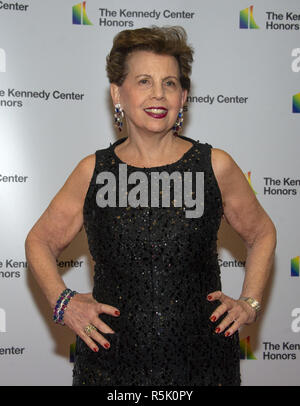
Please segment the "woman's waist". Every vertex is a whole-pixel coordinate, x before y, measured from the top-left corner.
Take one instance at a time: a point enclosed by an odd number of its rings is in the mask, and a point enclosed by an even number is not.
[[[197,334],[201,331],[206,329],[213,324],[209,319],[214,309],[218,304],[212,306],[203,299],[192,303],[172,303],[156,304],[152,302],[146,303],[127,303],[120,305],[113,303],[105,303],[116,307],[120,312],[120,316],[116,317],[109,314],[103,313],[99,314],[99,318],[116,332],[126,334],[130,333],[135,336],[138,335],[148,335],[152,337],[163,337],[176,334],[180,335],[188,332],[191,334]]]
[[[186,260],[182,257],[178,259],[175,257],[165,255],[161,256],[152,254],[151,258],[142,257],[141,262],[117,260],[104,262],[96,262],[94,269],[94,286],[97,292],[114,292],[115,295],[132,291],[133,294],[138,291],[144,293],[148,291],[163,295],[177,291],[179,295],[185,290],[189,295],[193,291],[204,292],[214,286],[218,287],[220,279],[220,268],[217,261],[199,260],[187,256]]]

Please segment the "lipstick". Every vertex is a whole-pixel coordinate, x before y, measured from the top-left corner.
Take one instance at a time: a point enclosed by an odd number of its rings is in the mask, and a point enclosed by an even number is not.
[[[168,110],[165,108],[161,106],[156,107],[152,106],[145,109],[144,110],[146,113],[147,114],[153,118],[160,119],[164,118],[168,114]]]

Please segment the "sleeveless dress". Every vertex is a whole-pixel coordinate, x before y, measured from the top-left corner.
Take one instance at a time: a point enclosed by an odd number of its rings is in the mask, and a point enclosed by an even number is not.
[[[114,306],[121,312],[118,318],[102,313],[98,317],[114,330],[114,334],[100,333],[112,344],[108,350],[99,345],[99,353],[94,353],[77,335],[73,373],[73,386],[85,385],[108,386],[134,385],[147,386],[240,386],[240,352],[238,331],[229,337],[214,332],[218,322],[213,323],[208,319],[220,301],[209,302],[206,298],[209,293],[221,289],[220,272],[217,249],[217,234],[223,212],[221,194],[211,164],[211,145],[180,135],[181,138],[192,143],[191,147],[177,162],[158,167],[142,168],[125,165],[114,152],[115,147],[125,141],[127,137],[119,139],[107,148],[96,151],[96,164],[85,199],[83,210],[85,228],[90,251],[95,263],[93,297],[99,302]],[[196,173],[201,171],[204,175],[203,211],[201,216],[190,218],[185,213],[193,209],[186,204],[187,199],[182,199],[180,208],[175,201],[175,181],[169,181],[169,206],[163,207],[161,198],[154,208],[150,200],[151,172],[171,174],[190,181],[189,187],[195,197],[197,192]],[[148,205],[141,204],[136,207],[124,203],[124,192],[129,199],[131,190],[140,183],[135,177],[137,172],[144,177],[143,181],[148,181]],[[103,171],[110,173],[115,180],[109,205],[101,207],[100,199],[108,198],[108,192],[104,195],[104,186],[108,184],[100,175]],[[121,181],[120,168],[127,170],[127,184]],[[189,178],[184,178],[184,172],[190,172]],[[145,182],[143,192],[147,189]]]

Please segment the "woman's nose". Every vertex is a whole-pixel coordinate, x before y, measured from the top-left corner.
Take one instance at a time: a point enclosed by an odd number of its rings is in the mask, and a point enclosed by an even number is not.
[[[165,96],[164,91],[164,89],[162,85],[160,84],[155,84],[152,89],[153,97],[158,98],[156,99],[160,99],[164,97]]]

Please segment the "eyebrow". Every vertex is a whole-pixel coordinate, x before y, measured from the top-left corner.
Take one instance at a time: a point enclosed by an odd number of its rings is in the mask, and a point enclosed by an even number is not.
[[[142,74],[135,76],[135,78],[144,77],[150,77],[151,79],[151,75],[145,74]],[[164,80],[168,79],[173,78],[177,80],[178,80],[180,79],[176,76],[170,76],[172,75],[168,76],[162,79]]]

